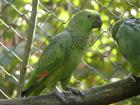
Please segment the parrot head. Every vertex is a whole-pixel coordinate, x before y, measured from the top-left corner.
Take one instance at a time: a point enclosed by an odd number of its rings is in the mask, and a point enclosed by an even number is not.
[[[102,25],[102,21],[100,16],[98,12],[94,10],[83,10],[85,11],[81,11],[77,13],[74,15],[73,16],[70,21],[68,25],[69,28],[69,26],[79,30],[80,31],[90,31],[94,28],[100,28]]]

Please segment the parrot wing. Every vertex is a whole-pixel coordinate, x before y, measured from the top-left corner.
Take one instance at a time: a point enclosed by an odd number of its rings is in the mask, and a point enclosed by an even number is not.
[[[134,53],[139,52],[139,49],[136,47],[140,46],[140,44],[138,40],[139,40],[140,24],[140,19],[138,18],[128,18],[130,19],[126,19],[121,25],[120,23],[118,30],[116,34],[116,40],[122,53],[125,57],[127,60],[128,56],[128,53],[132,50],[131,48],[133,48],[133,51],[134,49],[135,47],[135,49]]]
[[[40,81],[46,77],[58,68],[59,68],[64,61],[64,60],[67,55],[67,51],[68,53],[67,48],[68,50],[71,45],[71,37],[69,33],[70,32],[65,31],[61,33],[60,33],[53,38],[49,45],[45,48],[41,57],[38,63],[37,69],[36,69],[30,77],[28,82],[26,86],[27,89],[33,85],[34,84],[35,84]]]
[[[140,66],[139,61],[140,57],[140,53],[139,49],[140,45],[140,18],[128,18],[130,19],[125,19],[120,25],[120,22],[118,26],[117,26],[118,28],[115,34],[116,34],[114,39],[116,40],[121,53],[122,53],[122,54],[126,59],[133,67],[133,68],[130,72],[134,74],[135,75],[139,74],[140,72],[139,70]]]

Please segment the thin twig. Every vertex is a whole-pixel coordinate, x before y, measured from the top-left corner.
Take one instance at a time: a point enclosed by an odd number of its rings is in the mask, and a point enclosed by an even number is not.
[[[29,31],[29,33],[27,37],[27,42],[24,53],[24,57],[23,62],[21,66],[20,75],[18,85],[18,97],[20,97],[20,93],[23,91],[25,80],[26,73],[28,66],[30,55],[31,50],[33,42],[33,38],[35,33],[37,20],[37,14],[38,0],[33,0],[32,3],[32,11],[30,21],[29,28],[30,26]]]

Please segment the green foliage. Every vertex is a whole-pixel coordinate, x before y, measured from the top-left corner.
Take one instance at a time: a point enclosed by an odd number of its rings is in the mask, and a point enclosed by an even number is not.
[[[140,0],[41,0],[41,3],[49,10],[44,11],[44,9],[40,4],[38,12],[38,24],[41,28],[37,27],[32,50],[31,53],[30,65],[33,67],[36,67],[36,63],[40,56],[44,47],[48,45],[50,38],[57,33],[61,32],[65,27],[72,14],[76,12],[75,8],[78,8],[82,10],[91,9],[99,11],[103,21],[103,25],[101,30],[95,30],[95,34],[91,33],[91,37],[87,49],[84,54],[83,58],[88,64],[95,69],[90,69],[81,61],[75,72],[73,73],[73,77],[75,77],[71,79],[71,85],[76,87],[80,89],[84,89],[99,85],[104,84],[125,78],[127,73],[126,69],[130,69],[130,66],[124,59],[121,55],[116,45],[111,36],[110,30],[115,21],[123,17],[130,17],[134,16],[136,17],[140,17],[140,8],[139,10]],[[24,14],[30,17],[31,11],[31,0],[14,0],[13,5],[17,8],[18,12],[10,5],[6,7],[3,11],[2,8],[6,6],[5,0],[2,0],[2,5],[0,9],[0,43],[7,47],[5,48],[1,45],[0,48],[0,65],[9,73],[18,78],[19,76],[20,65],[21,63],[20,59],[24,59],[23,58],[24,47],[26,42],[24,38],[28,35],[28,25],[24,19],[19,13],[19,11]],[[6,75],[6,73],[0,68],[0,88],[10,97],[15,97],[17,90],[17,84],[14,79],[10,76]],[[132,105],[131,100],[129,101],[123,101],[113,105]],[[32,71],[30,66],[27,73],[27,81],[29,76]],[[2,20],[14,29],[8,28],[1,21]],[[0,94],[0,98],[5,98],[1,93]],[[6,0],[10,2],[13,0]],[[8,51],[7,48],[13,52]],[[15,53],[18,57],[13,54]]]

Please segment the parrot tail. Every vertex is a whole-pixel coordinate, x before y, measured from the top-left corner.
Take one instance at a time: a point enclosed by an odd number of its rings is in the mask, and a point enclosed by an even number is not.
[[[35,84],[33,85],[28,89],[23,91],[22,90],[21,97],[25,97],[29,96],[36,87],[38,84]]]
[[[44,86],[42,82],[44,82],[47,77],[44,78],[40,81],[35,84],[34,84],[26,90],[22,91],[21,96],[22,97],[26,97],[30,95],[34,90],[38,88],[38,92],[41,92],[43,90]]]
[[[21,97],[27,97],[28,96],[30,92],[28,90],[24,90],[23,92],[22,90]]]

